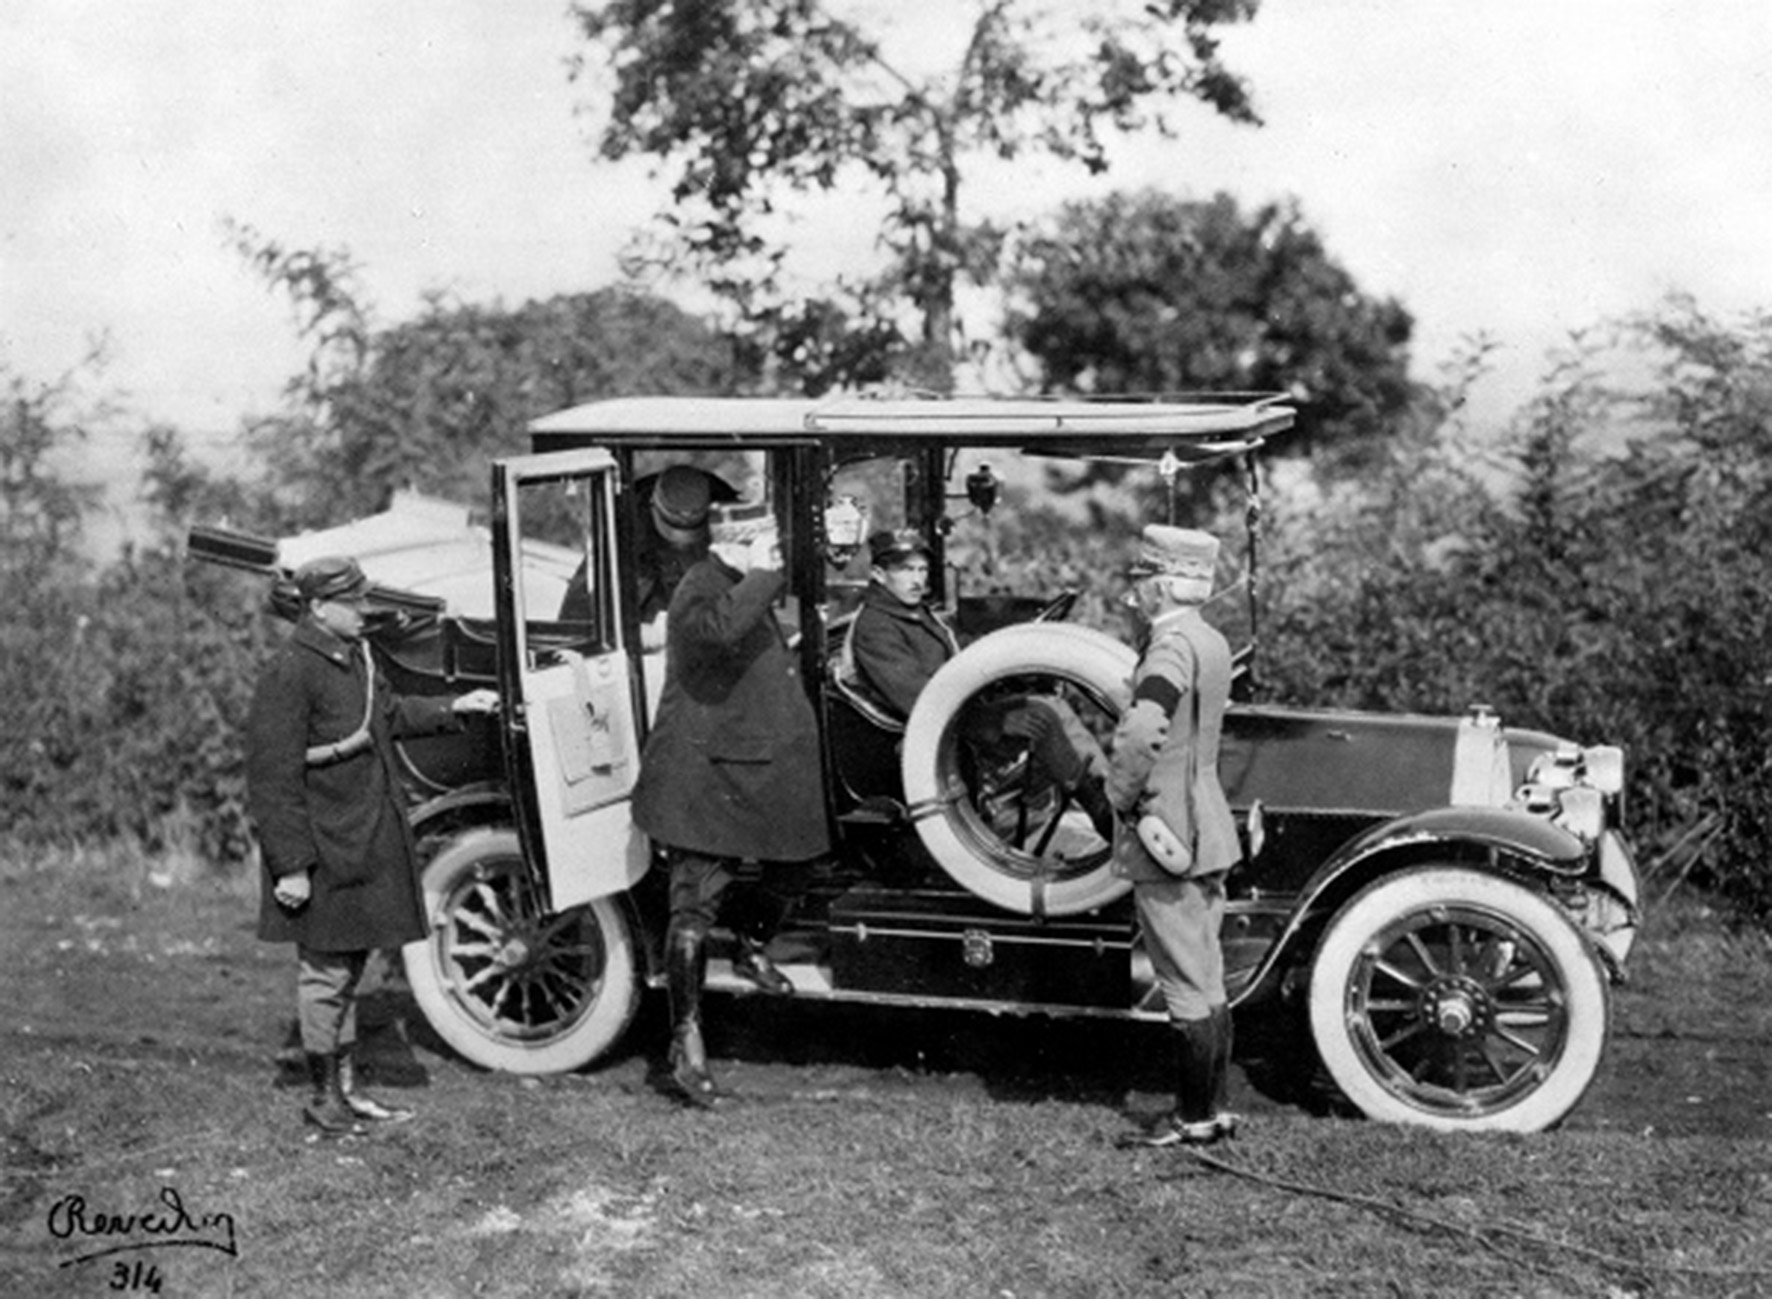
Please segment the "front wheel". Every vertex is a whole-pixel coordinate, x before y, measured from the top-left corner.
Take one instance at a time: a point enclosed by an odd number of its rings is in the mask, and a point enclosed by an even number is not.
[[[1466,869],[1433,865],[1382,879],[1363,890],[1332,919],[1314,955],[1308,1007],[1318,1053],[1341,1091],[1370,1118],[1454,1130],[1540,1131],[1560,1121],[1582,1097],[1597,1071],[1608,1035],[1609,999],[1603,971],[1575,927],[1552,901],[1512,881]]]
[[[436,1033],[466,1059],[485,1068],[521,1074],[568,1072],[595,1060],[617,1041],[637,1011],[639,992],[632,927],[617,898],[603,898],[559,914],[543,914],[516,835],[512,830],[482,828],[467,832],[439,852],[423,870],[422,885],[430,936],[403,948],[404,967],[416,1001]]]

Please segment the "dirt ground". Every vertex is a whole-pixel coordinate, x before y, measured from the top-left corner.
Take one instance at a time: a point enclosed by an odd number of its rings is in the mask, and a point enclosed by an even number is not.
[[[0,1123],[0,1278],[29,1284],[35,1293],[94,1293],[103,1288],[89,1272],[79,1286],[58,1267],[46,1215],[75,1182],[74,1169],[101,1167],[112,1149],[154,1162],[139,1133],[177,1131],[155,1108],[160,1079],[175,1070],[183,1106],[196,1085],[250,1104],[255,1140],[274,1146],[298,1131],[287,1056],[292,1026],[293,956],[252,938],[253,899],[235,884],[52,875],[15,870],[0,874]],[[1600,1076],[1562,1131],[1665,1139],[1712,1138],[1761,1144],[1772,1140],[1772,945],[1763,934],[1731,933],[1700,905],[1686,902],[1656,919],[1632,956],[1632,980],[1615,993],[1614,1033]],[[852,1008],[759,1003],[743,1016],[713,1011],[726,1026],[710,1044],[727,1079],[754,1097],[815,1098],[828,1093],[1101,1103],[1111,1113],[1161,1105],[1160,1077],[1125,1072],[1143,1028],[891,1013],[858,1020]],[[454,1106],[456,1122],[490,1097],[553,1083],[489,1078],[449,1055],[429,1033],[394,978],[370,998],[367,1050],[370,1080],[425,1109],[427,1123]],[[660,1010],[649,1003],[618,1056],[595,1073],[596,1086],[642,1096],[652,1087],[649,1059],[663,1038]],[[1266,1115],[1294,1122],[1308,1107],[1264,1093],[1240,1070],[1235,1100],[1258,1124]],[[174,1136],[162,1157],[169,1165],[185,1154]]]

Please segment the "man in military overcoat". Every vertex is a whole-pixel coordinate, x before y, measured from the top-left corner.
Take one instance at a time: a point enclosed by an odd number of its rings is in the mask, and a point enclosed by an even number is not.
[[[356,993],[370,954],[426,935],[412,834],[401,798],[392,738],[450,729],[463,714],[496,708],[496,692],[479,690],[456,698],[400,698],[377,672],[363,637],[368,581],[354,559],[329,556],[301,566],[294,577],[303,610],[294,631],[259,679],[250,712],[245,742],[249,809],[255,824],[264,868],[258,937],[298,946],[298,1021],[312,1089],[303,1117],[329,1135],[360,1130],[360,1123],[410,1118],[410,1111],[390,1108],[355,1090],[352,1054],[356,1039]]]
[[[633,819],[661,850],[670,870],[670,918],[666,938],[666,970],[674,1025],[669,1064],[672,1081],[690,1103],[712,1106],[720,1095],[707,1064],[699,1023],[709,930],[718,918],[739,861],[761,862],[762,886],[736,897],[727,915],[741,943],[733,969],[769,992],[790,993],[793,986],[765,955],[768,941],[809,877],[810,863],[830,850],[816,717],[772,606],[785,585],[778,539],[766,515],[750,517],[736,507],[714,507],[710,553],[685,574],[672,599],[668,619],[666,680],[633,795]]]

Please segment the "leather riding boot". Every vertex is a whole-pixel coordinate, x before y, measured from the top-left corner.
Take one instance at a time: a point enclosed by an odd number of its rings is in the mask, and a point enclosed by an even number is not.
[[[738,950],[733,959],[732,968],[734,973],[752,983],[765,993],[773,995],[791,995],[795,990],[793,984],[774,964],[766,954],[766,942],[753,937],[740,935]]]
[[[1187,1124],[1210,1122],[1214,1116],[1214,1083],[1213,1070],[1218,1036],[1216,1020],[1210,1015],[1204,1019],[1175,1022],[1172,1026],[1179,1040],[1178,1065],[1176,1080],[1176,1119]]]
[[[1131,1133],[1119,1139],[1120,1146],[1168,1147],[1174,1145],[1204,1146],[1216,1142],[1234,1132],[1234,1117],[1228,1127],[1221,1125],[1214,1103],[1216,1090],[1220,1087],[1213,1070],[1221,1033],[1219,1020],[1215,1013],[1203,1019],[1173,1022],[1176,1063],[1176,1104],[1174,1110],[1150,1130]],[[1228,1046],[1224,1057],[1228,1066]]]
[[[340,1092],[347,1107],[358,1120],[374,1123],[392,1123],[408,1121],[415,1117],[415,1112],[410,1108],[388,1105],[357,1089],[354,1056],[350,1048],[345,1048],[338,1055],[338,1072]]]
[[[726,909],[725,916],[739,943],[731,965],[734,973],[770,995],[791,995],[795,990],[794,985],[773,963],[767,955],[767,946],[781,928],[798,895],[803,893],[811,873],[799,864],[774,863],[764,867],[764,878],[736,892]]]
[[[306,1056],[309,1077],[312,1087],[310,1098],[302,1111],[304,1120],[328,1136],[362,1135],[363,1129],[357,1117],[346,1104],[340,1086],[338,1056],[331,1053],[308,1052]]]
[[[1229,1005],[1220,1005],[1211,1012],[1210,1019],[1213,1025],[1213,1052],[1210,1070],[1213,1119],[1224,1137],[1233,1137],[1242,1118],[1228,1108],[1229,1075],[1234,1043],[1234,1021]]]
[[[685,1101],[700,1107],[713,1109],[723,1097],[709,1069],[701,1033],[700,1009],[706,962],[706,934],[699,927],[671,925],[666,938],[666,971],[673,1029],[668,1061],[671,1080]]]

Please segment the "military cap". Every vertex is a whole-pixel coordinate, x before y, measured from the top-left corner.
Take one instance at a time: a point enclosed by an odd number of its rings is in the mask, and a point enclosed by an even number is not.
[[[922,532],[915,528],[905,528],[877,530],[867,539],[871,565],[877,567],[889,567],[902,562],[915,554],[931,555],[931,549]]]
[[[304,601],[324,600],[335,601],[358,599],[367,594],[370,583],[355,559],[347,556],[325,556],[313,559],[301,565],[295,573],[295,584]]]
[[[712,495],[709,476],[699,469],[685,465],[671,465],[658,475],[652,490],[651,505],[655,523],[663,535],[681,545],[697,540],[707,525]]]
[[[1206,532],[1163,525],[1147,525],[1142,532],[1139,550],[1127,573],[1134,578],[1166,575],[1210,580],[1214,575],[1220,544],[1217,538]]]

